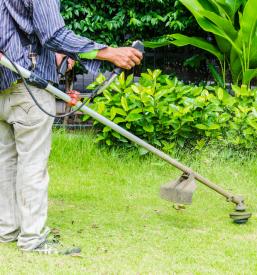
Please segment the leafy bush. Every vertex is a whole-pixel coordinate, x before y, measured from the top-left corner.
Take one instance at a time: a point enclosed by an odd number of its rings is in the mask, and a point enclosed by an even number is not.
[[[257,76],[257,26],[257,4],[256,0],[239,0],[235,1],[215,0],[179,0],[192,13],[200,27],[205,31],[214,35],[215,39],[212,43],[201,38],[195,37],[190,37],[180,34],[173,34],[165,38],[159,43],[149,43],[145,45],[151,47],[156,47],[170,44],[174,44],[180,46],[192,45],[205,50],[216,56],[220,63],[223,73],[223,83],[226,83],[226,67],[230,69],[231,74],[234,84],[242,83],[250,86],[251,80]],[[216,78],[220,83],[219,78]]]
[[[162,147],[165,150],[170,150],[177,144],[183,147],[186,144],[200,148],[205,145],[205,142],[211,139],[222,140],[229,144],[239,145],[245,148],[250,148],[257,145],[257,89],[251,90],[244,86],[240,88],[237,86],[232,86],[233,92],[235,96],[230,95],[227,91],[219,87],[201,87],[190,85],[185,85],[175,78],[171,79],[166,75],[162,75],[160,70],[151,71],[149,69],[147,73],[142,73],[139,83],[133,83],[133,74],[125,78],[123,72],[119,77],[115,83],[113,83],[109,89],[104,91],[103,95],[97,97],[91,107],[101,114],[145,140],[158,147]],[[109,145],[119,142],[127,144],[127,140],[109,128],[102,125],[98,122],[94,122],[99,130],[97,140],[104,142]],[[88,88],[93,89],[105,80],[102,74],[97,79],[95,83],[91,84]],[[86,115],[85,120],[90,119]]]
[[[130,0],[115,0],[106,1],[98,0],[94,1],[84,0],[79,1],[61,0],[62,6],[62,14],[69,28],[73,29],[76,33],[110,45],[123,45],[128,39],[132,40],[139,39],[148,39],[175,31],[185,30],[192,25],[193,18],[181,4],[176,0],[138,0],[137,2]]]

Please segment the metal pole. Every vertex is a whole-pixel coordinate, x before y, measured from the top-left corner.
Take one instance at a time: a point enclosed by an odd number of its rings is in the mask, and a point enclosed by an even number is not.
[[[141,146],[177,168],[182,171],[188,174],[192,174],[196,180],[197,180],[226,198],[230,201],[236,204],[243,204],[244,200],[241,196],[235,196],[229,192],[228,192],[219,186],[195,172],[190,168],[184,165],[176,160],[172,158],[167,154],[158,149],[139,138],[128,131],[119,126],[103,116],[94,111],[87,106],[83,106],[81,109],[82,112],[88,115],[117,132],[131,141]],[[66,94],[60,90],[50,84],[49,83],[45,90],[46,90],[55,96],[61,99],[66,102],[70,102],[70,97]],[[3,55],[0,60],[0,64],[10,69],[11,70],[16,72],[15,68],[12,65]],[[25,69],[18,65],[17,66],[24,78],[30,78],[31,72]],[[78,102],[76,105],[76,109],[82,105],[82,102]]]

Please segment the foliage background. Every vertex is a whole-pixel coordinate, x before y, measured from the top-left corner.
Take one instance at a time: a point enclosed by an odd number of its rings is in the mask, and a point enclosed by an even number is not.
[[[130,45],[132,41],[139,39],[145,41],[164,36],[176,32],[180,32],[187,35],[198,35],[206,37],[206,33],[200,29],[195,19],[187,9],[178,0],[141,0],[137,1],[131,0],[104,1],[100,0],[93,1],[85,0],[77,1],[65,0],[61,0],[62,14],[65,20],[67,26],[78,34],[92,39],[100,43],[116,46]],[[142,70],[160,68],[167,73],[176,75],[184,79],[198,82],[203,80],[199,78],[200,74],[204,79],[209,79],[209,75],[206,64],[206,55],[200,50],[194,47],[178,48],[171,44],[170,46],[155,50],[147,49]],[[105,64],[104,68],[110,68]]]
[[[190,32],[194,29],[198,30],[197,24],[192,24],[195,20],[181,3],[176,0],[117,0],[106,1],[98,0],[94,1],[84,0],[76,1],[66,0],[62,0],[62,13],[68,27],[72,29],[78,34],[85,36],[102,43],[106,43],[110,45],[123,45],[127,40],[144,39],[145,40],[179,31]]]

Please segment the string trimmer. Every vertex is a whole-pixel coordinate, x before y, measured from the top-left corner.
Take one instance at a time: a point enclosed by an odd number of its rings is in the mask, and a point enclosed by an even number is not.
[[[149,144],[111,121],[93,110],[80,101],[79,92],[71,91],[67,94],[58,89],[43,79],[39,77],[32,72],[11,61],[5,54],[0,57],[0,64],[20,75],[24,82],[33,99],[36,100],[31,92],[27,82],[41,88],[44,89],[58,98],[66,102],[76,110],[73,111],[79,110],[97,120],[128,139],[133,142],[144,148],[165,161],[183,172],[182,176],[178,179],[167,184],[161,187],[160,193],[162,198],[171,202],[181,204],[191,204],[193,193],[196,188],[196,180],[228,199],[226,200],[235,204],[235,212],[231,213],[230,216],[234,222],[239,224],[246,223],[251,216],[251,213],[246,212],[246,207],[242,196],[232,194],[204,177],[171,157],[167,154]],[[121,71],[120,69],[116,69],[109,79],[97,90],[93,94],[98,94],[107,89]],[[143,51],[143,45],[138,41],[134,43],[134,47],[142,51]],[[48,113],[39,106],[41,110],[48,114]]]

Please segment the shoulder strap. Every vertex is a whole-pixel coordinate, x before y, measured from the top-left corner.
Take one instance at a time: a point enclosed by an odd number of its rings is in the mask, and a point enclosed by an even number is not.
[[[22,30],[15,20],[14,19],[15,26],[16,24],[16,29],[18,33],[23,47],[25,47],[32,44],[32,42],[30,38],[29,39],[29,35]]]
[[[25,47],[31,45],[31,53],[36,55],[40,55],[41,51],[41,48],[39,40],[35,35],[32,40],[32,35],[30,35],[23,31],[20,27],[15,20],[14,20],[16,27],[16,29],[19,35],[21,42],[22,46]]]

